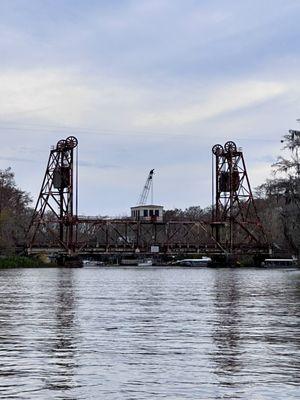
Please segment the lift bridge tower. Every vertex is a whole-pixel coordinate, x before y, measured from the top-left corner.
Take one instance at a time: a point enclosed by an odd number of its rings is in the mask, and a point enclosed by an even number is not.
[[[70,254],[74,253],[77,241],[77,224],[78,172],[77,163],[79,158],[75,156],[74,151],[78,144],[77,137],[71,136],[64,140],[59,140],[55,148],[51,149],[47,166],[42,185],[28,231],[27,238],[28,251],[31,251],[33,244],[42,243],[58,243],[64,250]]]
[[[267,247],[267,240],[260,220],[257,211],[248,176],[242,149],[237,147],[233,141],[227,141],[224,146],[217,144],[212,147],[213,161],[213,195],[212,228],[213,235],[218,243],[220,243],[230,253],[244,252],[252,248],[265,250]]]

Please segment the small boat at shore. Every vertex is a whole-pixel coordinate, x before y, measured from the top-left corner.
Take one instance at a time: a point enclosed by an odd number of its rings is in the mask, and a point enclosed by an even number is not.
[[[120,265],[123,266],[129,266],[133,267],[134,266],[143,267],[152,266],[153,264],[153,260],[151,259],[142,259],[144,258],[138,259],[139,258],[133,259],[124,259],[126,258],[122,259]]]
[[[83,266],[103,266],[104,264],[104,262],[95,260],[83,260],[82,262]]]
[[[268,258],[270,259],[266,259],[261,263],[261,267],[270,268],[288,268],[295,267],[299,266],[299,263],[297,259],[295,258],[276,258],[278,259],[272,258]]]
[[[151,266],[153,265],[153,261],[150,259],[144,259],[146,260],[142,260],[138,261],[138,264],[136,264],[140,267],[144,267]]]
[[[193,259],[185,259],[179,260],[171,264],[174,265],[191,267],[205,267],[211,264],[212,260],[210,257],[201,257],[203,258]]]

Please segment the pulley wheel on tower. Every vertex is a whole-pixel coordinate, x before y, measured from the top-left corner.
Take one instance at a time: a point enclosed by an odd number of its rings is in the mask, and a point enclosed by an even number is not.
[[[237,149],[236,145],[233,141],[229,141],[225,143],[224,147],[226,152],[235,152]]]
[[[69,136],[66,140],[66,147],[69,149],[75,148],[77,146],[78,142],[77,138],[73,136]]]
[[[221,144],[217,144],[215,145],[214,145],[212,149],[212,153],[217,156],[223,155],[222,154],[224,151],[223,146]]]
[[[59,150],[60,150],[64,149],[66,145],[66,141],[64,140],[60,140],[57,142],[56,149]]]

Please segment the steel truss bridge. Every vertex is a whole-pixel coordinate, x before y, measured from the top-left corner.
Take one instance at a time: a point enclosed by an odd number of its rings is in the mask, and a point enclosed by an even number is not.
[[[68,255],[139,254],[177,255],[184,254],[250,254],[267,253],[268,243],[256,209],[250,185],[242,150],[237,148],[234,142],[228,141],[224,147],[219,144],[213,146],[212,151],[215,162],[213,184],[213,195],[215,199],[211,219],[207,221],[153,221],[134,220],[130,218],[118,219],[83,217],[78,216],[78,162],[77,151],[78,141],[73,135],[64,140],[59,140],[56,146],[51,149],[41,189],[27,234],[27,248],[29,254],[38,252],[59,253]]]

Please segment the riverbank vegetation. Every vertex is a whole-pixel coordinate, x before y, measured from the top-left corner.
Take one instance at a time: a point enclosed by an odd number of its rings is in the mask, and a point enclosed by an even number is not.
[[[14,174],[10,167],[4,170],[0,170],[0,255],[13,255],[24,246],[26,233],[32,210],[29,208],[31,201],[29,194],[17,187],[15,180]]]
[[[1,257],[0,260],[0,268],[21,268],[25,267],[26,268],[31,267],[35,267],[48,266],[36,258],[32,258],[23,256],[9,256],[7,257]]]

